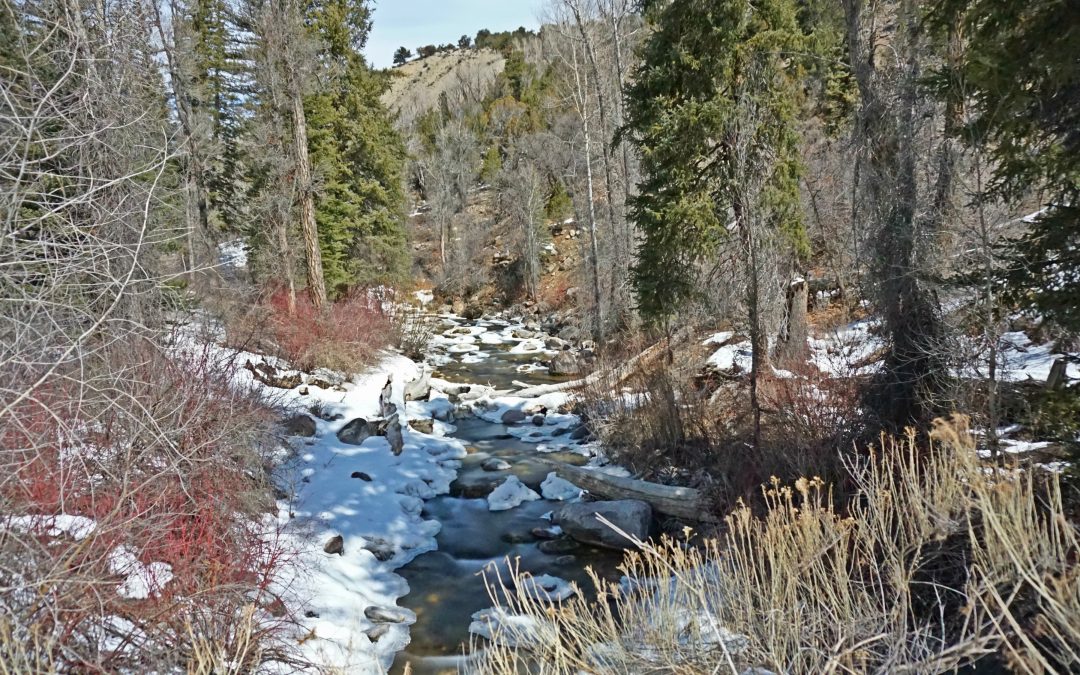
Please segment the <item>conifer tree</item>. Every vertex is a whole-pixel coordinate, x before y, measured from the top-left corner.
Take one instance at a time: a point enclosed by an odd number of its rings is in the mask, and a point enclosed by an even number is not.
[[[791,253],[805,252],[807,245],[798,207],[798,152],[794,121],[798,89],[790,71],[793,48],[799,39],[795,0],[678,0],[649,11],[656,28],[644,46],[643,61],[628,92],[627,129],[641,153],[643,176],[638,195],[631,200],[631,217],[644,235],[633,272],[640,310],[647,318],[665,318],[695,296],[699,268],[731,234],[737,235],[746,269],[748,324],[753,352],[751,395],[756,438],[760,430],[760,409],[757,398],[757,377],[767,359],[767,337],[762,315],[764,287],[762,258],[772,240]]]
[[[388,82],[369,68],[361,53],[370,29],[370,7],[365,3],[325,0],[311,4],[309,28],[318,36],[325,51],[326,68],[325,87],[305,100],[309,126],[309,144],[314,165],[322,180],[322,189],[316,199],[316,215],[326,280],[331,292],[341,292],[352,286],[402,280],[408,266],[404,227],[404,145],[380,99]]]

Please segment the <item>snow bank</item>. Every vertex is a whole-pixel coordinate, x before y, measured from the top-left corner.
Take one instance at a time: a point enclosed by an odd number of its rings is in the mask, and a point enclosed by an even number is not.
[[[489,511],[498,511],[507,510],[518,506],[526,501],[534,501],[540,499],[540,495],[522,483],[518,477],[511,475],[487,497]]]

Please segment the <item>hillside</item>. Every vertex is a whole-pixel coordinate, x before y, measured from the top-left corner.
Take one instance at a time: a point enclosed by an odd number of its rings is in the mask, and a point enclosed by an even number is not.
[[[382,102],[394,113],[399,115],[402,122],[407,122],[433,107],[438,101],[440,96],[458,90],[482,93],[486,90],[505,66],[505,58],[497,51],[485,49],[470,49],[441,52],[427,58],[415,60],[391,69],[392,83],[389,89],[382,97]]]

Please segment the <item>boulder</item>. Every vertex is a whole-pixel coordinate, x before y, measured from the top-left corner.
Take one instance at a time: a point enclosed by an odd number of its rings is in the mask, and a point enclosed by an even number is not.
[[[316,431],[316,424],[314,419],[308,415],[304,414],[296,414],[286,418],[282,424],[286,434],[292,436],[311,437],[315,435]]]
[[[544,426],[545,420],[545,416],[542,414],[537,414],[532,417],[532,424],[536,426],[540,427]]]
[[[588,429],[585,425],[579,425],[570,432],[569,438],[576,441],[579,440],[583,440],[589,437],[590,433]]]
[[[384,421],[383,434],[389,443],[392,451],[394,455],[400,455],[404,447],[404,442],[401,425],[399,419],[398,414],[396,412]]]
[[[568,351],[562,351],[551,359],[548,363],[549,373],[553,375],[579,375],[583,370],[582,365],[579,359],[572,353]]]
[[[362,418],[356,418],[349,422],[337,432],[337,437],[341,442],[353,445],[361,445],[368,438],[376,434],[375,426]]]
[[[352,478],[361,480],[367,482],[372,482],[372,477],[365,472],[359,471],[353,471],[350,476]]]
[[[652,521],[652,510],[648,503],[637,500],[617,500],[566,504],[557,509],[554,514],[553,521],[575,540],[589,545],[614,549],[625,549],[633,546],[631,542],[611,528],[598,520],[597,516],[601,515],[616,527],[628,534],[642,540],[648,537]]]
[[[430,417],[425,419],[415,419],[408,422],[411,428],[419,432],[427,434],[432,434],[434,431],[434,420]]]
[[[335,554],[344,555],[343,539],[342,535],[335,535],[324,544],[324,552],[331,555]]]
[[[526,415],[523,411],[516,409],[511,409],[504,412],[501,419],[503,424],[507,424],[507,425],[519,423],[526,419]]]
[[[470,499],[485,498],[493,492],[505,479],[505,474],[493,472],[461,472],[458,476],[449,486],[449,492],[450,496]]]

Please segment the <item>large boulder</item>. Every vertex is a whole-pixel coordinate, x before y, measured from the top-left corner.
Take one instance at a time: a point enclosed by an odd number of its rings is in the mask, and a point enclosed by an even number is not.
[[[548,363],[549,373],[552,375],[577,375],[582,373],[583,367],[579,358],[569,351],[562,351],[554,356]]]
[[[395,413],[385,420],[381,426],[382,435],[384,435],[388,442],[394,455],[400,455],[404,447],[404,440],[399,415]]]
[[[602,516],[616,527],[628,534],[642,540],[648,537],[652,521],[652,509],[648,503],[637,500],[617,500],[566,504],[558,508],[554,513],[553,522],[561,527],[565,533],[577,541],[594,546],[615,549],[625,549],[633,546],[630,541],[607,525],[598,520],[597,515]]]
[[[368,438],[378,433],[374,425],[362,418],[356,418],[349,422],[337,432],[337,437],[341,442],[353,445],[360,445]]]
[[[526,415],[522,410],[516,409],[511,409],[504,412],[501,418],[503,424],[510,425],[522,422],[526,419]]]

